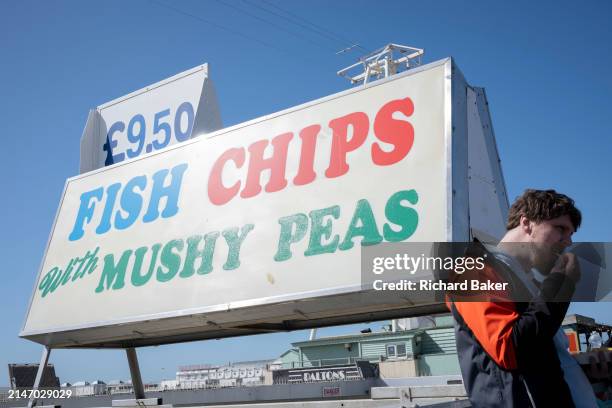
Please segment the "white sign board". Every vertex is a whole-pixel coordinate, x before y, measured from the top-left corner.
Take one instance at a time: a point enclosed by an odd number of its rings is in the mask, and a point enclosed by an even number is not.
[[[452,190],[451,147],[451,59],[400,75],[214,133],[144,157],[74,177],[67,182],[21,336],[59,347],[91,345],[118,346],[119,339],[143,345],[176,340],[172,334],[199,333],[193,337],[205,338],[207,329],[215,331],[214,337],[223,337],[222,328],[238,324],[276,322],[294,318],[309,320],[309,309],[338,316],[360,312],[351,304],[328,305],[333,296],[360,292],[360,246],[403,241],[428,242],[453,240],[450,217],[468,217],[454,209]]]
[[[221,122],[215,90],[209,77],[208,63],[186,71],[102,105],[90,112],[81,141],[81,159],[80,172],[82,173],[137,157],[221,128]]]

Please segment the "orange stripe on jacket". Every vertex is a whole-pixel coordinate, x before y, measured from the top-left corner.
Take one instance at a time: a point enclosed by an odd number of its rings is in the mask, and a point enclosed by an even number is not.
[[[508,370],[517,368],[516,354],[511,336],[514,323],[519,318],[519,314],[516,312],[514,303],[510,302],[455,302],[455,307],[480,344],[490,357],[501,367]]]

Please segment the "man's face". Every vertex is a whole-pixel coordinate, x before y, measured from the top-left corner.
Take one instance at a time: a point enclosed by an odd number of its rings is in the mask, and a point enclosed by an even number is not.
[[[554,265],[558,257],[566,248],[572,244],[572,236],[575,230],[570,218],[567,214],[550,220],[543,221],[538,223],[529,221],[528,241],[533,244],[532,261],[534,266],[542,273],[547,274]]]

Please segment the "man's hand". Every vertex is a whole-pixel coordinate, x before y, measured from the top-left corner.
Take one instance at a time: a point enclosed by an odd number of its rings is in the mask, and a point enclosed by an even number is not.
[[[580,280],[581,274],[580,270],[579,263],[575,254],[571,253],[565,253],[560,255],[555,264],[551,270],[551,273],[560,273],[565,275],[576,283]]]

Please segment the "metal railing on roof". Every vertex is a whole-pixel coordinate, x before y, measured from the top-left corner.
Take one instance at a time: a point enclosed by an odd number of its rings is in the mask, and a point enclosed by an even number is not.
[[[424,49],[417,48],[391,43],[362,57],[358,62],[347,67],[337,72],[338,75],[347,78],[353,84],[366,84],[372,80],[384,78],[394,75],[402,71],[421,65],[421,57],[424,53]]]

